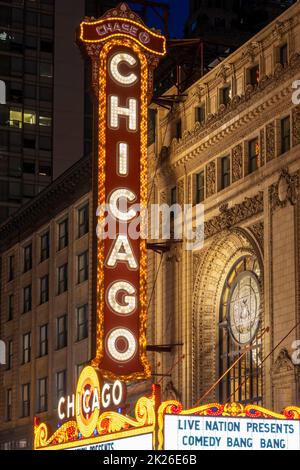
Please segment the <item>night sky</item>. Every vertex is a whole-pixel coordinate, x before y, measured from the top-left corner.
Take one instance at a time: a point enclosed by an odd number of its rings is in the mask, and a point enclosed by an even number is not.
[[[162,0],[162,2],[170,5],[169,27],[170,33],[170,37],[173,38],[183,37],[183,33],[184,27],[188,14],[189,0]],[[163,30],[161,21],[157,15],[151,11],[147,19],[147,25],[150,27],[155,27],[159,29]],[[136,5],[132,5],[134,9],[138,9]],[[130,1],[127,2],[130,4]]]

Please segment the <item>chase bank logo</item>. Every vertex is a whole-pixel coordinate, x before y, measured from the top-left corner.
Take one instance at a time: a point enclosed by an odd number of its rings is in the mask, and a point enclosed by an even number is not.
[[[0,340],[0,365],[5,365],[6,363],[6,345],[4,341]]]

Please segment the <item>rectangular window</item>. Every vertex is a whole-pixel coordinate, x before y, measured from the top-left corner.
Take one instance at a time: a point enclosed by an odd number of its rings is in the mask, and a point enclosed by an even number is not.
[[[31,358],[31,334],[30,332],[28,333],[23,335],[23,345],[22,352],[23,350],[22,359],[22,363],[25,364],[30,362]]]
[[[68,264],[64,264],[58,268],[58,295],[62,294],[64,292],[68,289]]]
[[[11,340],[9,340],[7,346],[7,370],[11,370],[13,365],[13,341]]]
[[[87,280],[88,278],[88,251],[86,251],[78,256],[77,258],[78,276],[78,283],[81,283]]]
[[[32,150],[36,149],[36,136],[32,135],[24,135],[23,140],[23,144],[25,149],[32,149]]]
[[[259,147],[258,139],[256,138],[248,142],[248,173],[250,174],[257,170],[258,168]]]
[[[39,125],[45,127],[51,127],[52,123],[52,118],[49,116],[44,116],[40,115],[39,118]]]
[[[7,389],[6,394],[6,419],[7,421],[11,421],[12,417],[12,389]]]
[[[38,413],[47,411],[48,399],[48,381],[47,377],[39,379],[38,380]]]
[[[26,272],[32,269],[32,244],[30,244],[25,247],[24,248],[24,272]]]
[[[8,321],[11,321],[13,319],[14,313],[14,295],[12,294],[11,293],[8,297],[8,313],[7,317]]]
[[[199,204],[203,202],[205,198],[205,175],[204,170],[196,175],[196,195],[195,200],[196,204]]]
[[[78,212],[78,238],[79,238],[88,233],[89,227],[88,228],[89,222],[89,215],[88,210],[89,212],[89,207],[90,206],[86,205],[85,206],[79,209]]]
[[[57,372],[56,375],[56,394],[57,402],[59,401],[62,396],[63,398],[66,394],[66,370],[62,370],[64,371]]]
[[[39,146],[40,150],[43,150],[48,151],[52,150],[52,138],[49,136],[40,135],[39,140]]]
[[[21,397],[22,403],[21,416],[24,417],[29,417],[30,415],[30,385],[28,382],[27,384],[23,384],[21,390]]]
[[[32,111],[28,111],[24,110],[23,119],[24,124],[35,125],[36,123],[36,113]]]
[[[40,279],[40,304],[44,304],[44,303],[48,302],[49,298],[49,277],[47,274]]]
[[[260,74],[259,65],[257,65],[253,67],[249,70],[249,78],[248,83],[254,86],[256,86],[258,83],[260,78]]]
[[[29,161],[23,161],[23,172],[29,174],[35,174],[35,162]]]
[[[26,313],[30,311],[32,307],[32,287],[33,286],[29,285],[23,288],[23,313]]]
[[[231,86],[229,86],[222,88],[220,91],[220,104],[223,104],[227,106],[230,103],[232,95],[231,90]]]
[[[67,315],[63,315],[57,319],[57,350],[62,349],[66,347],[67,345]]]
[[[14,276],[14,255],[10,255],[8,259],[8,280],[9,282],[13,280]]]
[[[181,139],[182,137],[182,122],[180,118],[175,124],[175,135],[176,139]]]
[[[50,177],[51,175],[51,166],[49,165],[44,164],[40,164],[39,167],[39,176],[43,176]]]
[[[88,337],[88,305],[86,304],[77,308],[77,341],[80,341]]]
[[[10,109],[9,114],[9,124],[11,127],[22,128],[22,111],[20,110],[14,109]]]
[[[231,182],[230,167],[230,157],[228,156],[221,158],[221,188],[222,190],[230,186]]]
[[[63,249],[68,246],[68,219],[66,219],[58,224],[58,249],[59,251]]]
[[[283,67],[287,65],[288,63],[288,46],[286,43],[279,48],[279,57],[280,63]]]
[[[202,105],[195,108],[195,122],[197,122],[201,123],[201,124],[205,122],[205,105]]]
[[[53,72],[52,64],[50,63],[40,63],[40,76],[46,78],[52,78]]]
[[[41,262],[49,258],[49,232],[47,232],[41,236]]]
[[[289,151],[291,146],[291,136],[290,121],[290,117],[287,117],[281,120],[281,154],[283,154]]]
[[[39,353],[40,357],[46,356],[48,353],[48,324],[47,324],[40,326],[39,345]]]
[[[173,187],[171,190],[171,205],[173,205],[177,203],[177,187]]]

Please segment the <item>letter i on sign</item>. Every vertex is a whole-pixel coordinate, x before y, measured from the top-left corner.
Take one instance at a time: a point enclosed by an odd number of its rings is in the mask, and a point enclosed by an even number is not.
[[[95,120],[96,124],[95,135],[93,174],[94,219],[95,233],[97,224],[103,222],[103,211],[97,209],[108,205],[111,218],[115,220],[117,233],[112,237],[95,238],[93,264],[93,307],[96,321],[95,328],[95,355],[92,366],[99,368],[104,377],[129,381],[148,378],[151,373],[146,354],[146,318],[147,314],[146,287],[146,242],[142,239],[130,239],[128,225],[140,216],[132,206],[138,204],[143,208],[147,206],[147,122],[148,104],[152,94],[152,83],[153,71],[159,60],[166,52],[166,40],[160,33],[149,29],[135,13],[130,10],[126,4],[120,4],[117,8],[108,12],[101,19],[82,22],[78,31],[77,43],[91,60],[93,92],[97,102]],[[123,24],[122,29],[115,34],[114,24]],[[136,34],[131,34],[133,27]]]

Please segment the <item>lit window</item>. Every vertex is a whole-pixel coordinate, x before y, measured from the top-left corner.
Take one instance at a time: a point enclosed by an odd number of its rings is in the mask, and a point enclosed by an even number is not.
[[[24,115],[23,120],[25,124],[29,124],[34,125],[36,124],[36,113],[34,112],[28,111],[24,111]]]
[[[40,114],[39,119],[39,125],[41,126],[50,127],[52,123],[52,118],[47,116],[41,116]]]
[[[9,113],[9,120],[10,126],[15,127],[22,128],[22,111],[18,110],[15,110],[11,109]]]

